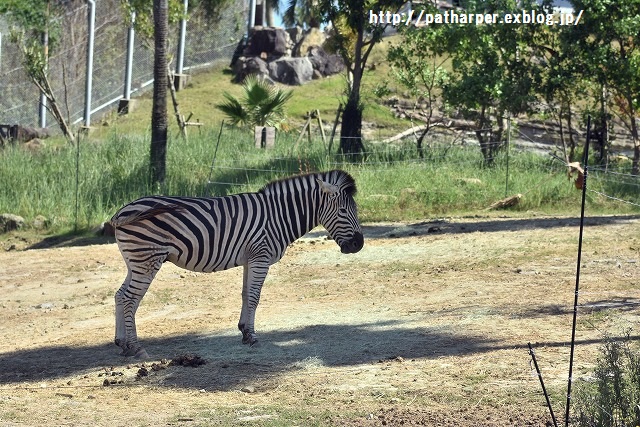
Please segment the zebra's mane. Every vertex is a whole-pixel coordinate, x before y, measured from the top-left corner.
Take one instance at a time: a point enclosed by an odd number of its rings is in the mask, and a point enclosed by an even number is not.
[[[280,187],[280,183],[287,182],[291,180],[304,179],[314,182],[316,178],[338,186],[342,191],[351,196],[355,196],[357,190],[354,178],[346,172],[341,170],[334,170],[326,172],[311,173],[289,177],[272,181],[266,184],[263,188],[258,191],[261,193],[268,193]]]

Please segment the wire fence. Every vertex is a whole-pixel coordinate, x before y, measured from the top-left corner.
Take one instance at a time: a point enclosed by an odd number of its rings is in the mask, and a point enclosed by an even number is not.
[[[153,86],[153,50],[149,48],[150,42],[134,34],[130,88],[125,87],[129,29],[120,0],[96,0],[92,68],[87,61],[90,37],[90,11],[87,3],[69,10],[56,19],[55,24],[61,29],[59,43],[51,50],[48,65],[48,75],[57,100],[62,105],[70,123],[75,124],[82,122],[89,98],[89,115],[105,113],[116,108],[128,89],[136,96]],[[180,46],[179,24],[170,30],[170,48],[174,52],[173,59],[177,59],[178,48],[182,47],[184,71],[210,66],[222,61],[229,61],[245,32],[246,6],[244,0],[235,0],[221,12],[219,20],[213,23],[206,17],[205,11],[198,7],[190,9],[186,26],[185,44]],[[0,17],[0,124],[57,129],[57,123],[42,107],[40,92],[30,80],[22,64],[22,55],[18,46],[10,41],[11,25]],[[88,98],[86,92],[88,78],[92,83]]]
[[[242,156],[227,156],[213,161],[207,183],[209,195],[216,194],[215,188],[221,191],[252,191],[256,189],[256,182],[264,182],[300,173],[337,168],[378,174],[383,179],[396,173],[399,168],[416,171],[453,170],[487,170],[486,165],[495,162],[499,163],[497,170],[504,175],[504,198],[519,193],[526,196],[529,191],[537,192],[550,177],[568,176],[569,166],[557,156],[548,156],[559,148],[547,145],[547,153],[532,149],[528,146],[515,144],[506,147],[502,141],[485,144],[493,154],[485,157],[474,138],[462,139],[453,137],[448,141],[441,141],[424,147],[420,154],[413,142],[386,144],[380,144],[370,141],[364,141],[365,150],[354,160],[350,155],[337,152],[321,154],[328,149],[319,138],[300,146],[292,144],[287,150],[252,150],[243,152]],[[588,191],[591,198],[603,198],[621,203],[633,209],[640,207],[640,177],[626,172],[627,165],[616,167],[609,165],[591,165],[591,187]],[[541,174],[538,182],[534,183],[527,180],[517,183],[517,178],[522,170],[533,165]],[[532,163],[523,161],[519,154],[540,155],[539,159]],[[448,188],[429,188],[431,193],[448,192]]]

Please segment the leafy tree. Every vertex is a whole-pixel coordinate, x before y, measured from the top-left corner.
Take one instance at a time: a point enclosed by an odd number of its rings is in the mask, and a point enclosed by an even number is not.
[[[154,4],[153,0],[121,0],[121,4],[125,12],[125,16],[130,20],[131,14],[135,12],[136,16],[134,24],[138,34],[143,36],[149,43],[153,40],[154,28],[154,22],[153,18]],[[229,4],[231,0],[189,0],[189,10],[193,10],[198,7],[202,7],[205,11],[206,17],[212,22],[218,21],[221,11]],[[178,23],[180,19],[185,18],[183,0],[168,0],[167,5],[167,12],[169,25],[174,25]]]
[[[443,65],[450,59],[449,55],[442,50],[442,27],[426,29],[406,26],[400,28],[402,36],[401,42],[390,47],[388,53],[388,59],[392,66],[392,73],[397,80],[409,90],[412,96],[416,98],[416,104],[420,102],[426,104],[426,116],[424,129],[417,139],[417,147],[419,155],[423,158],[423,143],[425,138],[434,125],[434,115],[436,111],[438,102],[441,101],[442,89],[448,80],[449,74]]]
[[[248,75],[242,83],[244,94],[241,100],[225,92],[224,95],[226,102],[216,105],[217,108],[226,114],[234,125],[259,126],[268,126],[279,127],[285,118],[284,105],[293,95],[292,91],[284,91],[253,75]]]
[[[22,62],[28,76],[46,98],[48,102],[46,106],[56,120],[63,134],[71,144],[75,143],[75,137],[68,123],[68,118],[65,118],[48,77],[48,67],[49,49],[53,50],[58,46],[60,37],[60,17],[64,9],[64,3],[60,0],[6,0],[0,4],[0,15],[6,16],[13,25],[11,40],[18,45],[22,54]]]
[[[565,45],[578,61],[583,78],[590,79],[596,90],[595,99],[600,98],[603,89],[612,91],[610,108],[622,121],[630,133],[634,146],[634,154],[631,173],[637,176],[640,172],[640,136],[638,126],[638,111],[640,107],[640,25],[640,0],[630,0],[622,2],[613,2],[605,0],[573,0],[572,4],[575,10],[582,10],[581,24],[565,28]]]
[[[500,148],[505,138],[505,126],[507,117],[530,113],[535,99],[535,89],[539,81],[539,68],[534,66],[534,52],[531,48],[537,36],[538,25],[508,25],[470,25],[450,26],[447,48],[452,54],[453,77],[443,92],[445,100],[451,107],[456,108],[465,116],[474,120],[476,125],[476,134],[486,164],[492,164],[496,153]],[[518,2],[511,0],[491,0],[476,3],[476,11],[502,15],[513,10],[535,10],[543,13],[545,4],[541,6],[532,1]]]
[[[543,39],[532,47],[537,53],[539,60],[537,64],[541,69],[541,81],[537,89],[537,93],[545,103],[543,112],[551,117],[559,125],[561,142],[563,148],[564,160],[568,163],[574,161],[578,142],[574,136],[578,133],[574,131],[574,115],[580,107],[578,102],[587,98],[588,83],[581,77],[581,68],[572,50],[572,46],[567,46],[567,40],[562,35],[562,27],[547,27],[543,33]]]
[[[381,39],[386,26],[370,22],[369,15],[369,10],[397,11],[405,1],[398,0],[319,0],[319,9],[325,22],[331,22],[333,29],[332,39],[335,50],[340,53],[345,63],[348,74],[346,92],[347,98],[342,117],[340,148],[341,153],[357,157],[365,150],[362,141],[362,114],[364,107],[360,98],[361,85],[368,58],[373,48]]]

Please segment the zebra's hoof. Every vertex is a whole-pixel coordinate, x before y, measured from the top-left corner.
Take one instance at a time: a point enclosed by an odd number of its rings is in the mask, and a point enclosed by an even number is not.
[[[244,333],[243,336],[242,343],[246,345],[247,344],[251,347],[257,346],[258,340],[255,334],[251,333]]]
[[[140,347],[136,349],[135,348],[123,349],[123,350],[120,354],[121,356],[128,357],[133,357],[136,359],[148,359],[149,357],[148,353],[146,351],[143,347]]]

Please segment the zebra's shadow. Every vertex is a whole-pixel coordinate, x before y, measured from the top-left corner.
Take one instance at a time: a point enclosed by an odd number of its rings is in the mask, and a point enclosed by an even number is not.
[[[208,335],[188,334],[159,338],[144,339],[143,343],[152,358],[144,363],[148,366],[163,359],[168,360],[188,353],[197,354],[208,362],[198,367],[168,366],[158,371],[149,370],[149,377],[141,380],[167,386],[211,390],[234,390],[259,380],[263,382],[282,374],[319,367],[336,368],[376,363],[401,357],[405,360],[487,352],[501,347],[501,343],[485,338],[452,334],[444,330],[416,329],[396,321],[375,323],[351,324],[324,324],[307,326],[296,330],[277,330],[263,331],[259,336],[261,344],[257,347],[242,346],[240,333],[231,330]],[[118,356],[118,348],[111,344],[81,347],[54,346],[21,350],[0,354],[0,384],[25,383],[48,381],[76,376],[95,378],[96,384],[101,384],[104,378],[97,376],[107,369],[137,369],[143,362]]]
[[[213,334],[186,334],[168,337],[147,339],[143,341],[152,359],[143,363],[149,369],[153,363],[164,365],[162,370],[147,369],[149,375],[140,379],[140,384],[212,391],[238,390],[248,385],[267,388],[282,375],[299,372],[305,376],[317,369],[341,369],[347,367],[357,367],[400,360],[409,361],[455,356],[477,355],[502,350],[521,350],[523,360],[528,360],[527,345],[456,332],[449,325],[436,328],[415,328],[396,319],[382,322],[354,324],[323,324],[306,326],[296,330],[273,330],[260,333],[261,345],[256,348],[242,345],[240,333],[232,330]],[[137,371],[143,362],[117,356],[118,350],[113,344],[103,344],[81,347],[53,346],[0,353],[0,385],[66,380],[70,377],[87,379],[97,386],[102,385],[105,371],[132,370]],[[196,354],[208,362],[198,367],[171,366],[160,362],[189,353]],[[535,343],[539,347],[566,347],[566,341]],[[578,340],[577,345],[601,344],[605,338]],[[638,340],[638,335],[626,339]],[[124,381],[124,386],[135,383]]]

